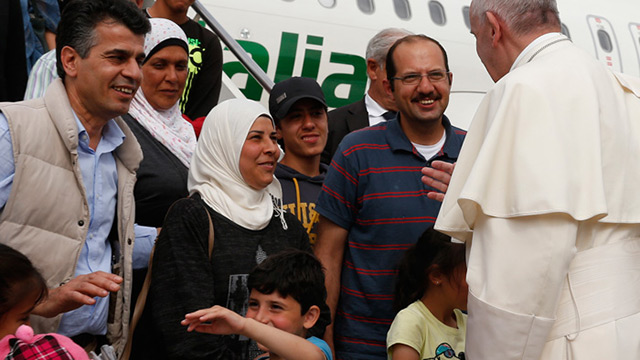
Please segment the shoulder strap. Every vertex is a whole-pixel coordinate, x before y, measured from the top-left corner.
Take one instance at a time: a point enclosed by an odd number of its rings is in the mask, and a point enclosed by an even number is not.
[[[138,323],[145,307],[151,280],[153,258],[155,250],[155,243],[150,254],[148,268],[142,288],[136,302],[129,328],[129,333],[125,347],[121,359],[128,360],[131,354],[133,338],[136,326]],[[208,254],[209,260],[211,260],[214,243],[214,229],[212,220],[208,210],[203,206],[208,218],[209,225],[208,244]],[[173,203],[167,212],[167,215],[173,206]]]
[[[212,253],[214,245],[214,232],[213,223],[209,212],[206,208],[206,206],[205,205],[204,209],[207,215],[209,223],[208,247],[208,256],[210,261],[212,258]]]

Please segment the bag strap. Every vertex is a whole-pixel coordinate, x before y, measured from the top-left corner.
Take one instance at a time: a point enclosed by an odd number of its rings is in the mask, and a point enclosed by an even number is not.
[[[122,358],[120,359],[128,360],[131,354],[134,331],[141,317],[145,307],[151,280],[153,258],[155,250],[155,243],[150,254],[148,269],[145,278],[142,288],[136,302],[129,329],[129,335],[124,349]],[[214,231],[212,219],[205,205],[204,210],[207,215],[209,224],[208,245],[208,257],[211,262],[214,243]],[[173,206],[173,204],[167,212],[167,215]]]

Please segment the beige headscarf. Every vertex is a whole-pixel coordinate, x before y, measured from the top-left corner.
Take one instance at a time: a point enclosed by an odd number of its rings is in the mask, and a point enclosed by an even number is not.
[[[263,116],[271,118],[267,110],[256,101],[237,99],[232,99],[219,104],[206,117],[191,163],[188,180],[188,187],[190,194],[198,192],[209,206],[242,227],[253,230],[259,230],[265,228],[271,220],[274,210],[279,214],[283,227],[287,229],[281,206],[282,191],[279,181],[274,177],[273,182],[264,189],[256,190],[249,186],[242,177],[239,166],[241,150],[251,127],[258,117]],[[278,205],[274,207],[274,200]]]

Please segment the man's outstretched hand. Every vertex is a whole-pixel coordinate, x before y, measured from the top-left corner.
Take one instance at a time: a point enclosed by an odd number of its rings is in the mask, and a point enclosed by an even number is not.
[[[423,183],[438,190],[439,191],[432,191],[427,194],[428,198],[442,202],[443,201],[451,179],[451,176],[455,167],[455,163],[450,163],[442,161],[433,161],[430,167],[424,167],[422,170],[423,177],[421,178]]]
[[[96,303],[95,297],[106,297],[109,293],[118,291],[123,280],[120,276],[100,271],[85,275],[81,275],[72,279],[67,283],[56,288],[50,289],[46,300],[36,306],[32,313],[46,317],[53,317],[59,314],[73,310],[84,305],[92,305]]]

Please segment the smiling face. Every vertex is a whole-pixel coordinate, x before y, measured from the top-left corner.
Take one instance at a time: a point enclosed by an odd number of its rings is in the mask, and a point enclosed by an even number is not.
[[[292,156],[300,158],[307,158],[317,156],[321,154],[326,144],[328,134],[327,113],[323,105],[314,99],[306,98],[298,101],[291,106],[289,112],[284,118],[280,120],[277,131],[278,137],[283,139],[285,148],[285,158]]]
[[[127,113],[132,99],[142,80],[142,72],[140,66],[144,58],[144,53],[143,49],[144,39],[142,35],[136,35],[123,25],[112,21],[104,21],[96,24],[95,31],[96,45],[91,48],[86,58],[82,59],[74,49],[67,46],[62,48],[61,58],[66,73],[65,84],[72,106],[76,112],[84,117],[88,114],[105,121]]]
[[[168,46],[155,53],[142,67],[143,77],[141,88],[147,100],[153,108],[160,111],[169,109],[177,103],[181,96],[185,85],[188,73],[188,56],[184,49],[179,46]]]
[[[300,303],[290,296],[282,297],[278,291],[268,294],[261,293],[255,289],[251,289],[246,317],[301,337],[305,336],[306,330],[310,328],[315,324],[317,317],[314,313],[319,312],[319,308],[314,305],[304,314],[302,314]],[[265,352],[270,350],[260,344],[257,345]]]
[[[276,144],[276,132],[269,117],[261,116],[256,119],[248,133],[242,148],[239,163],[240,172],[245,182],[251,187],[257,190],[265,189],[273,180],[273,176],[280,152]]]
[[[426,123],[441,122],[443,114],[448,104],[451,85],[451,75],[449,72],[442,81],[431,81],[424,75],[417,84],[409,85],[403,84],[401,80],[394,80],[394,88],[393,93],[396,103],[401,114],[401,120],[414,123]],[[426,74],[436,71],[447,72],[443,53],[435,43],[427,40],[417,40],[400,44],[396,47],[393,57],[396,68],[396,77],[401,78],[413,74]]]
[[[268,294],[262,293],[252,288],[250,295],[246,317],[251,318],[279,329],[297,335],[302,336],[304,332],[304,316],[301,312],[301,306],[292,296],[282,297],[278,291]]]

